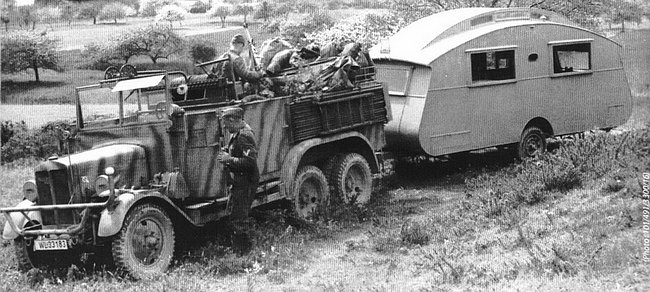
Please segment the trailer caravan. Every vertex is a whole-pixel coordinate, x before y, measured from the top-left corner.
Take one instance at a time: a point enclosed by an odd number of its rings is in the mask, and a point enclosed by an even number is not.
[[[605,37],[580,27],[558,14],[534,8],[466,8],[441,12],[416,21],[372,48],[370,54],[376,65],[378,80],[388,83],[393,120],[386,125],[387,150],[404,155],[422,155],[437,156],[498,146],[517,145],[518,154],[523,158],[545,148],[545,137],[571,134],[597,128],[608,129],[625,123],[631,114],[631,96],[621,59],[621,45]]]

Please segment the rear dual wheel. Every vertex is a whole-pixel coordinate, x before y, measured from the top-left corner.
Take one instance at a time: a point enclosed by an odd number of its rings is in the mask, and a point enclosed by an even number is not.
[[[332,158],[328,164],[328,180],[330,187],[331,196],[341,203],[359,206],[367,204],[371,197],[372,191],[372,175],[370,167],[366,159],[361,155],[357,153],[346,153],[348,154],[338,155]]]

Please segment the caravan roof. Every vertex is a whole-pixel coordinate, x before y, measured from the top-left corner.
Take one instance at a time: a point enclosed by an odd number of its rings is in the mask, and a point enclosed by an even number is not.
[[[464,43],[482,35],[498,30],[510,27],[535,24],[553,24],[569,26],[582,29],[563,16],[552,12],[534,8],[464,8],[441,12],[421,19],[404,28],[387,40],[373,47],[370,52],[371,56],[374,60],[385,60],[403,61],[427,66],[440,56]]]

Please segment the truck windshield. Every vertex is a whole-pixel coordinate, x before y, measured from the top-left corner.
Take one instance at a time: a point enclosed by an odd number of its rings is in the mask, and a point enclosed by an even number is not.
[[[104,126],[119,125],[163,119],[167,117],[168,104],[167,103],[164,85],[157,84],[157,86],[146,88],[129,89],[115,92],[112,92],[112,87],[96,85],[81,88],[77,88],[78,100],[79,104],[77,112],[78,118],[78,122],[83,121],[81,127],[94,126]]]

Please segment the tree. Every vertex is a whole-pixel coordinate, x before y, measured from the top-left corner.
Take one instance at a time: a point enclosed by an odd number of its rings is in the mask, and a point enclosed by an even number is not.
[[[42,22],[48,24],[52,29],[52,23],[55,22],[61,18],[61,10],[57,7],[49,7],[45,6],[47,7],[42,7],[38,9],[37,9],[35,13],[37,18]]]
[[[625,32],[625,22],[633,22],[640,23],[643,16],[643,11],[641,6],[636,3],[629,2],[625,1],[615,1],[612,6],[612,8],[609,12],[610,19],[615,23],[622,23],[621,32]]]
[[[258,8],[258,9],[255,13],[255,18],[261,18],[265,21],[263,22],[268,22],[269,16],[270,18],[273,12],[273,7],[266,1],[264,1]]]
[[[255,11],[254,5],[247,3],[242,3],[234,7],[232,14],[237,15],[243,15],[244,17],[244,23],[247,23],[247,16]]]
[[[72,21],[77,15],[79,11],[78,6],[73,5],[69,3],[67,3],[59,7],[61,14],[60,18],[69,24],[67,25],[70,26]]]
[[[217,5],[212,7],[208,13],[211,17],[219,17],[222,25],[222,28],[225,28],[225,21],[227,16],[230,15],[231,6],[228,4],[220,4],[222,5]]]
[[[101,2],[96,2],[92,2],[84,3],[80,6],[79,11],[77,15],[77,18],[84,19],[88,19],[92,18],[93,20],[93,24],[96,24],[98,16],[102,9],[103,5]]]
[[[25,26],[25,28],[29,28],[29,27],[31,23],[31,29],[34,30],[37,22],[38,22],[38,18],[33,6],[20,6],[17,10],[18,18],[20,19],[19,24],[19,26]]]
[[[10,20],[9,16],[3,11],[1,16],[0,17],[0,21],[2,21],[4,23],[5,27],[5,31],[8,32],[8,25],[10,21]]]
[[[56,51],[57,41],[48,37],[44,34],[38,34],[31,32],[22,32],[18,33],[10,33],[2,36],[1,51],[1,69],[3,73],[8,73],[13,74],[32,68],[34,71],[36,81],[40,83],[39,73],[38,68],[46,69],[61,70],[58,64],[59,59]]]
[[[168,5],[161,8],[161,9],[156,16],[156,21],[169,21],[171,28],[173,21],[181,21],[185,19],[187,14],[186,10],[178,6],[174,5]]]
[[[155,65],[159,59],[166,59],[173,54],[181,52],[184,48],[184,39],[174,32],[170,26],[160,25],[152,25],[147,27],[134,29],[119,36],[115,39],[117,54],[121,55],[127,63],[130,56],[141,55],[145,55],[149,57]]]
[[[169,5],[178,5],[178,1],[174,0],[143,0],[141,3],[140,15],[145,16],[155,16],[162,7]]]
[[[288,14],[294,11],[294,7],[289,3],[281,3],[275,8],[274,13],[274,14],[283,18],[287,18]]]
[[[191,7],[189,12],[192,13],[206,13],[211,7],[211,3],[209,3],[204,0],[198,0],[200,1],[196,1]]]
[[[127,13],[127,8],[128,7],[123,4],[119,3],[112,3],[105,5],[101,10],[98,16],[100,20],[107,20],[113,19],[115,24],[116,22],[117,24],[117,19],[121,19],[126,17]]]

